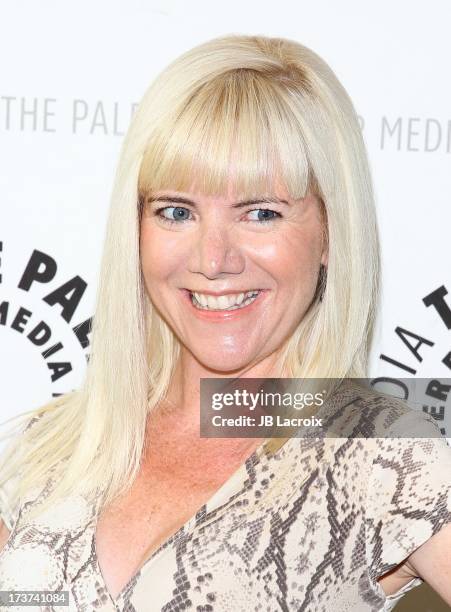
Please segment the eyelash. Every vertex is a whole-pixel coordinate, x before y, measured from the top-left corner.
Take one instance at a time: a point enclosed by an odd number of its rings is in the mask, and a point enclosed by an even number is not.
[[[190,210],[186,208],[179,206],[170,206],[166,207],[162,207],[155,210],[154,214],[159,217],[162,221],[171,225],[174,224],[182,224],[188,221],[190,219],[183,219],[178,221],[164,217],[161,212],[168,209],[177,209]],[[278,212],[271,209],[263,208],[258,208],[256,209],[252,209],[246,212],[252,212],[256,210],[261,210],[268,211],[277,215],[277,216],[270,219],[265,219],[258,221],[256,220],[246,221],[250,223],[255,223],[261,225],[269,223],[278,220],[283,216]]]

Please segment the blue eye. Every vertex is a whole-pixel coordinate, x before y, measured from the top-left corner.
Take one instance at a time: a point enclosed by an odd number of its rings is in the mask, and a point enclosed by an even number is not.
[[[264,223],[272,221],[282,217],[282,215],[276,211],[269,209],[265,209],[259,208],[261,209],[254,209],[250,211],[248,211],[249,213],[254,212],[261,212],[267,214],[265,215],[270,214],[276,215],[278,216],[267,217],[269,216],[263,216],[263,218],[259,217],[258,220],[251,220],[251,222]]]
[[[163,207],[156,210],[155,214],[165,222],[170,223],[168,224],[179,223],[184,222],[188,220],[187,218],[183,218],[183,212],[189,212],[188,208],[180,207]],[[164,212],[169,210],[174,211],[175,215],[175,219],[171,219],[161,214],[163,210]]]
[[[181,224],[190,220],[189,217],[190,210],[184,207],[176,206],[178,207],[171,206],[166,207],[161,207],[155,211],[155,215],[159,217],[164,222],[170,224]],[[251,219],[247,222],[255,223],[258,225],[262,225],[277,220],[283,216],[278,212],[270,209],[259,208],[248,211],[248,213],[264,213],[262,218],[259,214],[257,219]],[[163,211],[172,211],[169,215],[173,215],[173,218],[169,218],[163,214]],[[267,216],[272,215],[274,216]]]

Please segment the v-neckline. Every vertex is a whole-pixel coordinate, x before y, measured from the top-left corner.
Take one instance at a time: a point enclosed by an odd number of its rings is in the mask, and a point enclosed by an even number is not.
[[[287,442],[298,439],[295,435],[285,439],[281,446],[272,452],[268,450],[267,446],[270,439],[265,439],[244,461],[232,474],[192,516],[175,532],[160,544],[156,550],[146,559],[125,584],[115,598],[111,594],[104,578],[97,555],[96,544],[96,538],[97,524],[102,490],[97,496],[94,502],[95,510],[93,522],[91,529],[91,548],[94,559],[94,569],[96,576],[115,608],[121,602],[131,586],[148,566],[153,561],[172,543],[178,539],[183,532],[189,533],[195,524],[198,517],[208,517],[212,510],[216,510],[222,506],[215,505],[228,489],[238,481],[242,485],[244,476],[248,465],[261,465],[262,459],[268,460],[279,454],[282,449],[286,450]],[[340,386],[323,405],[318,412],[318,415],[325,410],[342,392],[346,395],[347,391],[342,382]],[[226,505],[239,494],[247,489],[241,485],[241,488],[236,490],[234,495],[229,496],[224,505]],[[360,396],[354,392],[346,405],[354,403]],[[205,524],[204,518],[201,524]],[[208,512],[203,511],[208,508]]]
[[[113,597],[107,585],[98,559],[96,543],[96,536],[99,513],[99,509],[101,498],[101,491],[97,496],[94,502],[95,508],[95,514],[90,532],[91,534],[91,548],[93,556],[95,573],[105,592],[108,596],[115,607],[121,602],[132,584],[158,555],[172,543],[179,539],[183,533],[189,533],[200,516],[206,517],[211,511],[217,509],[215,504],[231,486],[236,484],[237,480],[242,485],[244,476],[247,470],[248,465],[257,465],[261,463],[262,458],[274,456],[272,453],[266,453],[266,447],[268,440],[266,439],[256,448],[219,488],[212,494],[208,500],[201,505],[191,517],[157,547],[133,574],[117,595]],[[243,492],[246,488],[242,487],[235,492],[238,494]],[[224,504],[225,506],[235,496],[231,495]],[[208,507],[208,513],[205,512]],[[284,444],[279,448],[283,448]]]

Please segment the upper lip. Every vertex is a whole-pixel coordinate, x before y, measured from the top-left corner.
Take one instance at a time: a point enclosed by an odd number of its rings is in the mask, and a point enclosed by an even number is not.
[[[208,295],[217,296],[233,294],[246,293],[250,291],[257,291],[262,289],[251,289],[245,288],[247,289],[232,289],[220,291],[212,291],[202,290],[186,289],[189,291],[193,293],[198,293]]]

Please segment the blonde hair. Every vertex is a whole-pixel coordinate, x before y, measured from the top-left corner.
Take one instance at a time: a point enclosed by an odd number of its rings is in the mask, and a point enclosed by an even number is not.
[[[284,350],[280,368],[287,377],[357,378],[366,376],[368,353],[378,299],[379,273],[378,232],[368,160],[356,112],[350,98],[330,67],[313,51],[293,40],[248,35],[229,35],[210,40],[184,53],[159,74],[146,92],[132,120],[123,143],[111,199],[92,332],[92,349],[85,380],[80,389],[21,415],[22,421],[41,415],[19,437],[5,455],[0,475],[0,485],[19,472],[21,476],[16,498],[45,480],[52,469],[58,476],[54,490],[40,511],[56,498],[77,493],[87,495],[102,487],[104,505],[128,488],[137,475],[145,443],[146,417],[165,396],[180,350],[178,339],[153,307],[144,289],[139,256],[140,207],[149,193],[158,189],[189,190],[194,175],[203,194],[222,193],[227,186],[232,166],[237,189],[245,197],[254,197],[270,191],[276,177],[281,178],[292,198],[304,197],[310,190],[321,198],[327,218],[328,258],[327,279],[321,300],[317,295]]]

